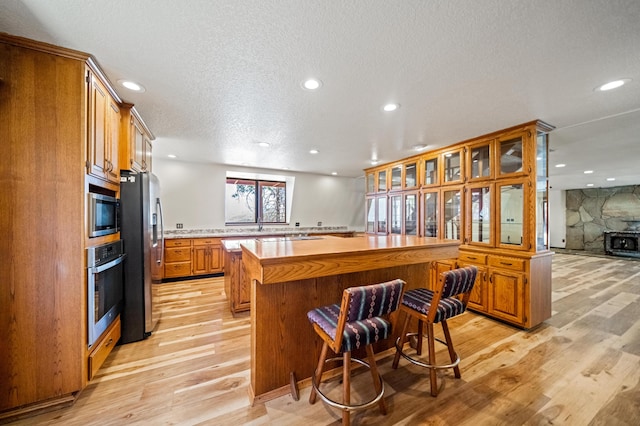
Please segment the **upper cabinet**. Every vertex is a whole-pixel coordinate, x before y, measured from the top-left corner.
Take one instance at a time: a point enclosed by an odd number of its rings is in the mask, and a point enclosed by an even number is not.
[[[494,177],[493,165],[494,149],[493,141],[489,140],[485,140],[477,143],[471,144],[467,147],[466,151],[467,157],[466,159],[468,182],[490,179]]]
[[[463,148],[458,148],[456,149],[450,150],[442,154],[442,177],[441,181],[443,185],[448,184],[459,184],[464,182],[463,157]]]
[[[88,100],[88,147],[87,172],[98,178],[114,184],[119,184],[119,160],[118,153],[120,137],[120,109],[117,102],[109,92],[106,86],[96,73],[87,68]]]
[[[120,148],[120,164],[122,169],[140,172],[152,171],[152,166],[151,162],[152,154],[152,143],[153,137],[151,133],[136,110],[132,105],[124,104],[121,125],[121,129],[122,136]]]

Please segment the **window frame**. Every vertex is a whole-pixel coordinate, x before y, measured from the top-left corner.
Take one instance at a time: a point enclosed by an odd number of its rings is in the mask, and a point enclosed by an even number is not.
[[[287,217],[287,182],[283,181],[266,179],[252,179],[237,177],[227,176],[225,180],[225,185],[234,184],[253,185],[254,189],[254,198],[253,221],[244,221],[240,222],[234,221],[228,221],[226,215],[226,208],[225,211],[225,225],[232,225],[263,224],[284,225],[288,224]],[[265,221],[264,216],[263,187],[277,187],[282,188],[282,192],[284,198],[281,203],[283,210],[279,215],[282,217],[283,221]],[[225,201],[226,203],[226,194]]]

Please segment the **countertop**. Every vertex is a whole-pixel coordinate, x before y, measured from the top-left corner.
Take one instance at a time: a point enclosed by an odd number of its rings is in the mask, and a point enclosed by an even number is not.
[[[300,227],[264,227],[260,232],[255,225],[251,227],[195,229],[179,229],[165,230],[163,234],[164,238],[176,239],[181,238],[230,238],[280,236],[295,236],[324,233],[348,233],[357,232],[345,226]]]

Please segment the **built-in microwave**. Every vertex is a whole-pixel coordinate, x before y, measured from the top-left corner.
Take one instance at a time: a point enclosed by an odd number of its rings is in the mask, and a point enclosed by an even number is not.
[[[114,197],[106,195],[90,192],[89,195],[89,221],[88,225],[89,229],[89,237],[95,237],[113,234],[119,232],[119,200]]]

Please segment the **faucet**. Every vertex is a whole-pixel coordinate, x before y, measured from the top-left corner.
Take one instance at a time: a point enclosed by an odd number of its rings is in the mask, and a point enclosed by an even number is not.
[[[258,231],[262,231],[263,228],[262,217],[260,216],[257,217]]]

